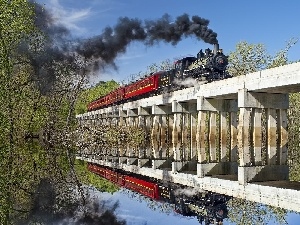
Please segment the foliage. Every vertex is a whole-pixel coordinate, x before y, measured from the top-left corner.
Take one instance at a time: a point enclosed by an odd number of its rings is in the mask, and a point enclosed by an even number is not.
[[[237,225],[250,225],[255,224],[259,225],[268,224],[270,221],[275,220],[276,224],[286,224],[286,210],[275,207],[261,205],[261,204],[237,198],[233,198],[227,203],[228,209],[228,217],[230,221]]]
[[[82,91],[79,96],[75,106],[75,113],[77,114],[81,114],[87,112],[87,107],[88,103],[101,97],[107,94],[115,89],[119,86],[119,84],[113,80],[105,82],[100,82],[95,86],[93,87]]]
[[[14,72],[14,65],[16,61],[14,57],[16,46],[34,30],[33,21],[33,11],[32,7],[27,1],[21,0],[13,0],[0,3],[0,89],[0,119],[1,123],[0,130],[0,224],[7,224],[10,222],[14,212],[14,199],[19,197],[22,204],[27,195],[17,190],[23,187],[22,183],[30,183],[24,179],[29,174],[17,167],[23,160],[23,155],[28,155],[22,146],[18,137],[23,135],[22,128],[30,123],[30,119],[20,122],[17,116],[23,116],[23,113],[30,111],[27,104],[34,104],[31,97],[34,95],[30,86],[21,85],[27,81],[27,74],[18,69]],[[20,101],[25,104],[19,104]],[[26,163],[25,168],[29,165]],[[26,104],[24,100],[28,102]]]
[[[160,71],[164,70],[168,70],[172,69],[174,65],[173,66],[173,62],[169,59],[168,59],[161,61],[159,64],[155,63],[154,63],[147,67],[147,73],[151,73]]]
[[[228,60],[229,60],[228,70],[229,74],[233,75],[234,76],[238,76],[243,75],[265,69],[270,59],[270,57],[267,53],[265,46],[262,44],[250,44],[244,41],[242,42],[241,42],[236,45],[236,49],[234,52],[230,52]]]
[[[85,155],[95,154],[99,155],[104,154],[116,149],[123,147],[125,142],[127,146],[136,147],[140,145],[144,139],[145,135],[145,131],[140,128],[136,127],[126,126],[109,126],[104,124],[100,124],[96,126],[85,126],[83,125],[77,128],[74,132],[69,134],[69,136],[66,140],[69,146],[72,146],[72,148],[77,149],[77,153]]]
[[[288,42],[285,48],[276,53],[275,56],[270,55],[267,51],[266,47],[262,44],[250,44],[245,41],[239,42],[236,46],[236,50],[229,53],[229,60],[228,71],[230,75],[237,76],[244,75],[255,72],[265,69],[284,65],[288,63],[288,52],[293,45],[297,43],[298,39],[292,38]]]
[[[276,54],[273,58],[271,62],[268,64],[267,68],[272,68],[288,64],[289,63],[288,58],[288,53],[292,46],[296,44],[298,41],[298,39],[296,38],[291,38],[287,43],[286,47],[278,52]]]
[[[148,66],[147,67],[146,71],[141,71],[135,74],[131,74],[129,77],[128,82],[125,81],[127,80],[124,80],[121,82],[123,86],[124,85],[131,82],[149,75],[153,73],[166,70],[170,70],[173,69],[174,65],[173,60],[172,62],[169,58],[158,63],[153,63]]]
[[[75,163],[75,168],[78,175],[79,180],[84,184],[90,186],[90,185],[94,187],[98,190],[112,193],[117,191],[118,189],[118,187],[112,183],[91,172],[87,170],[87,162],[80,160],[76,160]]]
[[[87,74],[82,59],[71,57],[50,57],[50,53],[54,51],[55,41],[49,36],[43,38],[44,33],[35,26],[35,10],[39,7],[25,0],[13,0],[11,1],[1,1],[0,8],[0,120],[0,224],[10,224],[15,222],[14,218],[25,219],[29,216],[33,209],[34,196],[41,181],[48,180],[55,185],[61,200],[54,207],[59,207],[68,202],[74,197],[71,193],[75,186],[80,187],[74,168],[74,150],[65,145],[63,137],[73,129],[75,122],[74,104],[87,79]],[[51,83],[47,83],[47,91],[42,89],[40,84],[41,78],[46,80],[51,77]],[[40,67],[37,61],[49,57],[48,61]]]
[[[299,116],[300,108],[300,93],[294,93],[289,95],[290,104],[288,112],[288,140],[289,138],[288,145],[288,159],[290,170],[290,179],[296,181],[300,181],[300,154],[299,150],[300,140],[300,131],[299,127],[300,121],[300,114]]]
[[[96,194],[94,190],[86,187],[78,189],[69,184],[63,184],[69,187],[68,199],[63,194],[67,193],[65,191],[61,192],[60,184],[54,183],[48,179],[42,179],[36,188],[35,193],[32,198],[32,205],[28,218],[20,218],[16,217],[13,221],[17,224],[96,224],[100,225],[105,224],[120,225],[124,225],[125,221],[118,218],[115,211],[118,206],[118,202],[111,204],[110,200],[105,202],[95,196]],[[85,204],[82,204],[81,200],[78,196],[78,191],[84,192],[85,198]]]

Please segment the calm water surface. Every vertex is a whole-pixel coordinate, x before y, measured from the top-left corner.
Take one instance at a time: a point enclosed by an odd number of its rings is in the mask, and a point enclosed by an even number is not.
[[[123,189],[113,194],[96,192],[100,198],[109,202],[112,204],[117,201],[119,202],[119,206],[116,211],[118,217],[126,220],[128,225],[163,225],[167,224],[176,225],[197,225],[201,224],[196,217],[189,217],[179,214],[174,211],[174,205],[153,201],[145,197],[131,191]],[[238,199],[231,199],[226,203],[228,211],[228,218],[224,219],[222,224],[226,225],[247,224],[279,224],[300,225],[300,213],[293,212],[260,204]],[[205,222],[201,223],[205,225]]]

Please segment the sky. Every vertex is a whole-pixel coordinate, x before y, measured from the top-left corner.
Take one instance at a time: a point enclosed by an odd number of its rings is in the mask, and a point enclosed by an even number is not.
[[[278,51],[285,48],[287,42],[292,38],[300,38],[300,30],[297,25],[300,20],[300,1],[296,0],[277,0],[267,1],[257,0],[245,1],[233,0],[229,1],[219,0],[212,1],[204,0],[191,0],[187,1],[179,0],[175,1],[165,0],[84,0],[37,0],[37,2],[43,5],[48,10],[52,12],[57,23],[65,26],[70,30],[73,37],[87,39],[96,35],[100,35],[106,26],[114,26],[117,22],[119,17],[137,18],[141,20],[155,20],[167,13],[175,20],[176,17],[186,13],[190,16],[197,15],[210,21],[208,27],[218,34],[218,41],[225,54],[234,51],[237,43],[243,41],[253,44],[261,43],[265,45],[269,53],[274,55]],[[127,46],[125,53],[119,54],[116,60],[117,70],[111,69],[107,69],[98,73],[94,80],[109,80],[113,79],[117,81],[127,80],[131,74],[135,74],[146,71],[148,66],[154,63],[158,64],[162,61],[168,59],[172,60],[182,57],[196,55],[200,49],[213,48],[213,46],[198,40],[192,36],[181,41],[175,46],[162,42],[158,43],[151,47],[139,42],[134,42]],[[300,42],[292,47],[289,56],[289,60],[296,60],[300,58]]]

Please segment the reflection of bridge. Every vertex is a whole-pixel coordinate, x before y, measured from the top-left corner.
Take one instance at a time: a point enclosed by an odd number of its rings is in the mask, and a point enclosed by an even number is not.
[[[144,129],[151,137],[151,141],[143,144],[137,148],[123,146],[104,155],[94,149],[89,149],[81,154],[81,159],[149,176],[228,195],[294,210],[300,211],[300,184],[288,182],[287,147],[287,110],[289,106],[288,93],[300,92],[300,63],[288,65],[243,76],[202,85],[144,99],[76,116],[82,125],[95,126],[100,124],[136,126]]]

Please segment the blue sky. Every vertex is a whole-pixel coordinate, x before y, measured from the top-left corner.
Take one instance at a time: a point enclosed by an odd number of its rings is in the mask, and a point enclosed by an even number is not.
[[[191,0],[187,1],[179,0],[175,1],[157,0],[86,0],[82,1],[76,0],[38,0],[37,2],[45,5],[45,8],[51,11],[55,16],[57,23],[63,24],[70,29],[74,37],[87,38],[101,34],[103,30],[106,26],[114,26],[118,18],[126,16],[132,18],[138,18],[142,20],[154,20],[159,18],[166,13],[170,14],[174,19],[185,12],[191,16],[196,15],[209,20],[210,23],[208,27],[217,33],[220,46],[227,54],[235,49],[236,44],[241,41],[246,41],[250,43],[261,43],[265,45],[269,53],[273,54],[286,46],[287,41],[293,37],[297,38],[300,37],[300,30],[297,24],[300,19],[300,1],[294,0],[287,1],[283,0],[264,1],[260,0],[244,1],[233,0],[231,1],[217,0],[213,1],[203,0]],[[175,47],[170,44],[160,43],[152,47],[148,47],[141,43],[136,42],[129,45],[125,54],[120,54],[116,60],[118,71],[108,70],[99,74],[97,79],[102,79],[106,80],[113,79],[119,81],[123,80],[131,74],[136,74],[141,71],[145,71],[146,67],[154,63],[158,63],[166,59],[172,59],[189,55],[196,55],[198,51],[202,48],[212,47],[202,41],[199,41],[194,38],[187,38],[178,43]],[[300,58],[300,42],[291,49],[289,57],[290,60],[296,60]]]

